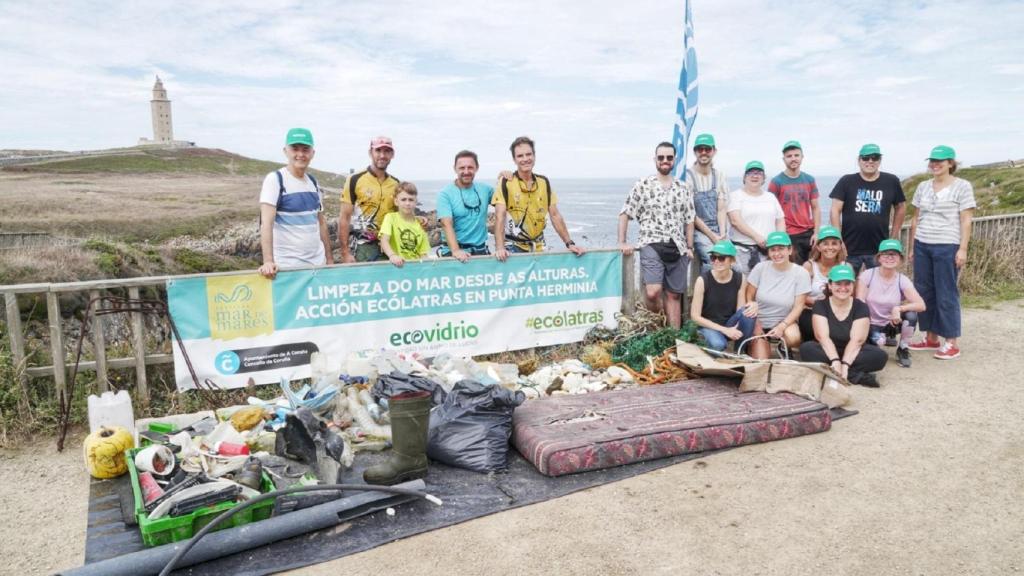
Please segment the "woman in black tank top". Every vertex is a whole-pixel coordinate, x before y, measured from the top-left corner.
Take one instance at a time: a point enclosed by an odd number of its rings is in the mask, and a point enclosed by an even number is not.
[[[707,347],[716,350],[724,350],[729,341],[741,342],[752,336],[756,320],[756,303],[746,303],[746,281],[742,274],[733,270],[732,266],[736,256],[736,249],[730,240],[722,240],[714,245],[709,251],[712,269],[699,277],[695,283],[690,313],[691,318],[700,326],[699,332],[705,341]]]

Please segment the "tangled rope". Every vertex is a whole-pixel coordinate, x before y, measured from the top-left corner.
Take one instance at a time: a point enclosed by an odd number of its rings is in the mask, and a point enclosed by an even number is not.
[[[640,371],[635,370],[627,364],[623,363],[615,364],[630,373],[636,382],[641,386],[654,385],[694,377],[690,371],[674,362],[672,356],[675,351],[675,346],[668,348],[659,356],[647,358],[648,364]]]

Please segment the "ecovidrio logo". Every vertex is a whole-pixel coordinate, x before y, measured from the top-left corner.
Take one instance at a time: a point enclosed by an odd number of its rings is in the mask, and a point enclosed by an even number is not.
[[[389,337],[390,344],[395,347],[410,345],[471,339],[478,337],[480,332],[479,327],[473,324],[468,324],[463,320],[456,324],[450,321],[443,325],[439,322],[429,329],[421,329],[391,333]]]
[[[528,317],[526,320],[526,327],[535,330],[555,329],[559,328],[598,324],[604,321],[604,314],[602,310],[588,311],[573,311],[561,310],[549,315],[543,316]]]

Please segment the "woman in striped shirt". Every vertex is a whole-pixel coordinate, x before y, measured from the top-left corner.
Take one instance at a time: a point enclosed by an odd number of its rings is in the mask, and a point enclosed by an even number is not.
[[[912,203],[916,209],[911,222],[909,259],[913,262],[915,287],[924,300],[927,309],[920,314],[919,328],[927,334],[924,340],[910,344],[911,350],[936,350],[934,357],[940,359],[952,359],[959,356],[958,338],[961,334],[960,300],[957,282],[959,272],[966,263],[972,227],[972,218],[976,204],[972,186],[968,181],[954,176],[957,166],[954,149],[942,145],[934,147],[928,159],[928,167],[933,177],[917,186]],[[940,343],[939,336],[946,340]]]

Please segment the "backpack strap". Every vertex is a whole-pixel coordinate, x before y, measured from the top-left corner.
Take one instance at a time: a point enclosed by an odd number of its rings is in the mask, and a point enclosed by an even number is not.
[[[545,182],[546,192],[546,203],[548,208],[550,208],[551,202],[551,194],[552,190],[551,187],[550,182],[547,177],[535,173],[535,177],[541,179]]]
[[[280,169],[274,171],[279,184],[279,196],[277,200],[276,207],[278,211],[281,209],[282,199],[285,193],[285,188],[282,174]]]

